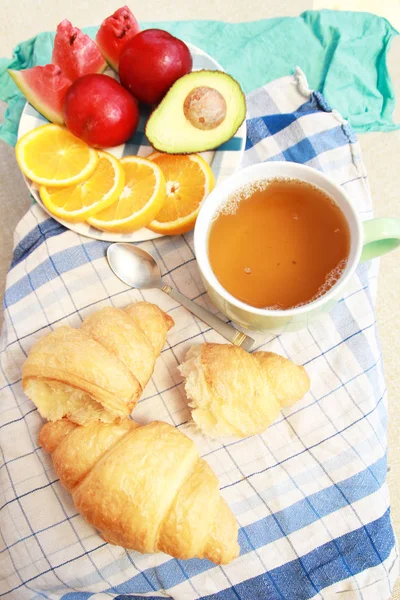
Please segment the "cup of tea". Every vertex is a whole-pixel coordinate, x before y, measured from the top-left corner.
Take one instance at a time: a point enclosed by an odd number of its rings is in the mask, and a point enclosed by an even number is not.
[[[201,207],[197,220],[194,235],[195,252],[201,276],[210,298],[222,313],[235,322],[249,329],[277,332],[295,330],[307,326],[312,319],[331,308],[341,297],[358,264],[391,251],[400,245],[400,219],[389,218],[361,221],[348,194],[328,176],[308,166],[289,162],[267,162],[248,167],[234,174],[213,190]]]

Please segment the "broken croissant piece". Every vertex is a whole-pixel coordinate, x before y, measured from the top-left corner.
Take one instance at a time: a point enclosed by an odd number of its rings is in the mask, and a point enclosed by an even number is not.
[[[206,343],[191,347],[186,357],[186,361],[180,365],[180,372],[186,378],[185,387],[192,411],[193,420],[204,434],[212,437],[227,436],[244,437],[265,431],[277,417],[281,408],[292,405],[303,397],[310,387],[310,380],[304,368],[281,356],[270,352],[256,352],[251,355],[238,346]]]
[[[66,417],[77,424],[86,424],[96,420],[111,422],[129,415],[136,404],[154,369],[155,361],[165,343],[168,330],[173,326],[173,320],[156,305],[145,302],[139,302],[122,309],[108,306],[85,318],[79,329],[63,326],[50,333],[34,344],[23,366],[22,373],[22,382],[25,393],[33,401],[42,417],[52,421]]]
[[[55,470],[62,484],[72,495],[76,507],[83,517],[100,532],[105,541],[145,553],[161,551],[182,559],[195,557],[206,558],[218,564],[228,563],[238,556],[238,525],[230,509],[220,495],[218,481],[208,464],[200,458],[194,442],[177,429],[164,422],[154,422],[141,427],[128,418],[118,424],[106,424],[98,422],[82,427],[65,420],[45,424],[39,434],[39,443],[51,456]]]

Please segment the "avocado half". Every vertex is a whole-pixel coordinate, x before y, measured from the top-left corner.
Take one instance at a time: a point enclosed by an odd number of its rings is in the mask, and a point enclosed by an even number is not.
[[[245,118],[246,114],[246,103],[244,94],[238,82],[228,74],[220,71],[201,70],[192,72],[178,79],[169,90],[161,102],[149,117],[145,130],[146,136],[153,147],[159,151],[172,154],[194,153],[214,149],[233,137]]]

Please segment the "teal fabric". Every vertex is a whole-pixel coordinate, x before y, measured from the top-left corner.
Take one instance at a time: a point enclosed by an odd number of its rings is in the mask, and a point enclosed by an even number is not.
[[[400,127],[391,120],[395,102],[393,87],[387,67],[387,54],[392,38],[398,33],[387,20],[369,13],[322,10],[324,11],[308,11],[297,17],[279,18],[242,23],[228,23],[217,21],[177,21],[142,23],[142,28],[157,27],[165,29],[177,36],[198,46],[213,56],[224,68],[240,82],[246,93],[276,78],[292,73],[296,65],[300,66],[306,75],[311,88],[321,91],[331,106],[335,107],[351,124],[356,131],[390,131]],[[12,145],[16,143],[18,122],[24,105],[24,99],[7,73],[6,68],[22,69],[45,64],[50,60],[54,33],[41,33],[34,38],[20,44],[15,48],[13,59],[0,59],[0,99],[9,103],[5,121],[0,131],[0,138]],[[86,30],[93,38],[98,28],[93,27]]]

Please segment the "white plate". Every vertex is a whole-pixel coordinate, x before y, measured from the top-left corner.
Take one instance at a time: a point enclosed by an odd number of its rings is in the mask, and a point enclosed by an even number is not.
[[[217,185],[239,168],[246,140],[246,125],[245,120],[234,137],[214,151],[202,153],[202,155],[210,165],[214,173]],[[129,234],[123,234],[99,231],[86,223],[69,223],[52,215],[42,204],[37,188],[28,178],[24,179],[33,197],[47,213],[67,228],[88,237],[105,241],[115,241],[136,242],[154,239],[161,236],[145,228]],[[138,129],[133,136],[126,144],[108,149],[110,153],[119,158],[126,155],[133,155],[146,156],[153,151],[144,134],[144,126],[148,116],[145,108],[141,108],[141,114]],[[18,138],[30,131],[46,123],[46,119],[35,110],[28,102],[24,108],[21,118],[18,131]],[[221,66],[210,56],[195,46],[188,44],[193,60],[193,70],[207,69],[212,70],[223,70]],[[113,70],[109,69],[105,72],[110,76],[117,77]]]

